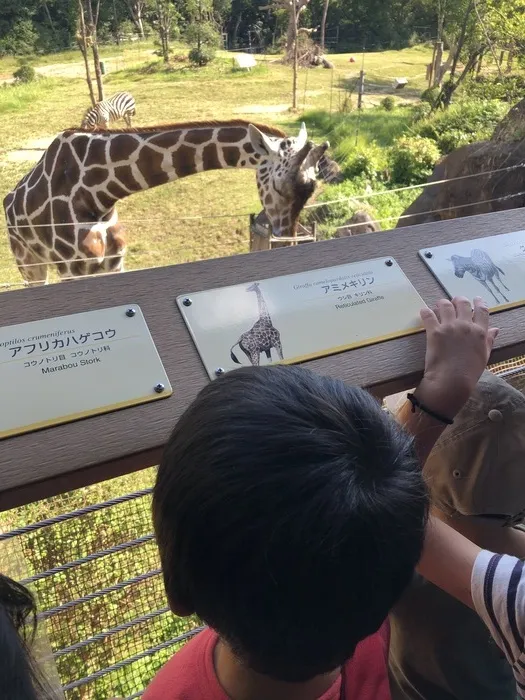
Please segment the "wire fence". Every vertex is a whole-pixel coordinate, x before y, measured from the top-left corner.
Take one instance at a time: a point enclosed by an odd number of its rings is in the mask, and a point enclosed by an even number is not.
[[[57,678],[67,700],[107,700],[111,698],[138,698],[157,670],[176,650],[201,629],[197,620],[177,618],[169,611],[163,586],[158,553],[151,530],[151,490],[155,470],[150,469],[132,477],[124,477],[0,514],[0,570],[29,586],[35,594],[39,605],[39,622],[48,646],[40,661],[49,674]],[[121,491],[138,482],[144,487],[129,493]],[[41,513],[50,516],[33,520],[29,519]]]

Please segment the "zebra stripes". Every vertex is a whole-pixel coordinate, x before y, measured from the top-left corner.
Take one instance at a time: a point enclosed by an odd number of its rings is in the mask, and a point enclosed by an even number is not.
[[[88,129],[102,128],[107,129],[110,123],[123,118],[129,128],[131,125],[131,117],[136,115],[136,105],[134,97],[128,92],[120,92],[103,101],[99,102],[93,107],[87,110],[81,124],[81,128]]]

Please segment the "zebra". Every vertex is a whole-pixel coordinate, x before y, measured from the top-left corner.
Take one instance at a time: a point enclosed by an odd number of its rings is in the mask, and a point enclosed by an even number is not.
[[[490,282],[498,294],[507,302],[509,301],[502,291],[498,287],[494,281],[494,276],[506,291],[510,291],[501,279],[500,274],[505,275],[504,271],[495,264],[487,253],[479,249],[473,249],[470,257],[465,257],[457,255],[453,255],[449,260],[453,263],[455,276],[462,279],[467,271],[478,281],[479,281],[492,296],[499,305],[501,302],[489,286]]]
[[[136,115],[136,105],[134,97],[128,92],[120,92],[105,100],[101,101],[86,111],[81,124],[81,128],[93,130],[98,127],[105,129],[108,128],[110,121],[117,121],[120,119],[124,119],[128,127],[131,128],[131,117]]]

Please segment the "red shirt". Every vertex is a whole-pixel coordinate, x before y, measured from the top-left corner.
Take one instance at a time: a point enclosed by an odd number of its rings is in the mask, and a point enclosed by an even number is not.
[[[142,700],[230,700],[220,685],[216,676],[214,666],[214,650],[218,637],[214,631],[206,629],[191,640],[163,666],[146,690]],[[390,632],[387,620],[380,630],[359,644],[352,658],[344,667],[344,700],[391,700],[388,676],[388,655]],[[331,687],[319,700],[341,700],[341,675]]]

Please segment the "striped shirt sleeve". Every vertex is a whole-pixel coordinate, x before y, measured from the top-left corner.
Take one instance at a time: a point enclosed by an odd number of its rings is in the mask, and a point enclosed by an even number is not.
[[[494,554],[483,550],[478,556],[473,567],[471,585],[473,602],[477,612],[488,627],[495,641],[504,653],[514,672],[519,697],[525,698],[525,576],[524,562],[511,556]]]

